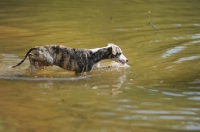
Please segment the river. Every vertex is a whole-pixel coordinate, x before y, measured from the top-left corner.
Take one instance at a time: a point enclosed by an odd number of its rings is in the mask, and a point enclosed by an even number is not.
[[[157,132],[200,131],[200,36],[200,0],[169,0],[165,1],[161,0],[117,0],[113,1],[103,0],[99,1],[89,0],[76,1],[70,0],[60,0],[54,1],[44,0],[40,1],[30,0],[1,0],[0,7],[0,122],[0,131],[5,132],[83,132]],[[115,43],[122,49],[123,53],[128,59],[127,67],[121,67],[110,60],[102,61],[101,65],[110,65],[113,67],[102,70],[96,70],[77,76],[73,72],[67,71],[55,66],[46,68],[34,74],[29,74],[28,70],[29,64],[28,58],[21,66],[12,69],[11,66],[15,65],[21,61],[26,53],[31,47],[54,44],[63,45],[76,48],[94,48],[103,47],[108,43]]]

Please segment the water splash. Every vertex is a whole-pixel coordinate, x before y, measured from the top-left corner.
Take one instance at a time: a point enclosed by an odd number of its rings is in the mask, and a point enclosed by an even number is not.
[[[36,81],[46,81],[44,80],[53,81],[72,81],[77,80],[90,78],[92,76],[91,74],[83,73],[79,75],[75,75],[75,74],[76,73],[65,70],[64,70],[56,66],[48,67],[44,68],[48,70],[40,70],[35,74],[30,74],[28,70],[29,61],[27,59],[24,63],[24,64],[19,67],[15,68],[12,68],[12,64],[13,65],[19,61],[21,61],[15,55],[11,54],[2,54],[1,56],[4,58],[0,59],[0,79],[17,80]],[[111,65],[111,68],[112,70],[120,68],[122,67],[125,68],[131,67],[127,64],[121,64],[113,61],[113,62],[106,63],[102,63],[103,66],[107,65]],[[107,69],[103,69],[104,71]]]

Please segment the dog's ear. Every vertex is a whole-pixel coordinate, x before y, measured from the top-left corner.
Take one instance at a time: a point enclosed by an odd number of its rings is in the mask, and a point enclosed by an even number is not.
[[[115,54],[120,53],[122,52],[120,48],[117,46],[111,43],[109,43],[108,42],[107,47],[109,47],[113,55],[117,55]]]
[[[112,54],[115,55],[118,53],[117,48],[115,45],[112,45]]]
[[[108,50],[114,55],[116,55],[116,51],[112,43],[108,43],[107,46]]]

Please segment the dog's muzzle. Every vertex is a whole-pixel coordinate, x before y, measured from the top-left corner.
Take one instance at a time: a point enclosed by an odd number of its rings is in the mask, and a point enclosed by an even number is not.
[[[123,64],[124,64],[128,62],[128,60],[122,53],[118,58],[118,60],[114,60],[119,62]]]
[[[119,58],[123,65],[124,64],[128,62],[128,60],[122,53]]]

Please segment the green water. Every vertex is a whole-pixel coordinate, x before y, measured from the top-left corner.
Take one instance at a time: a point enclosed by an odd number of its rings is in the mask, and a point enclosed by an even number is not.
[[[200,2],[197,0],[174,1],[170,0],[166,1],[158,0],[138,0],[94,1],[90,0],[86,1],[67,1],[61,0],[57,1],[9,0],[1,0],[0,5],[0,106],[0,131],[5,132],[114,132],[155,132],[200,131],[200,62]],[[95,70],[80,76],[75,76],[73,72],[66,71],[57,67],[52,67],[41,70],[35,74],[29,74],[28,70],[29,64],[28,58],[20,67],[11,70],[10,66],[17,64],[31,47],[41,45],[58,44],[78,48],[93,48],[102,47],[111,42],[117,44],[122,50],[124,54],[129,60],[128,64],[129,68],[118,67],[102,70]],[[102,62],[102,65],[117,65],[110,60]]]

